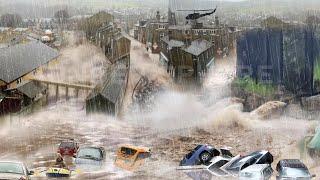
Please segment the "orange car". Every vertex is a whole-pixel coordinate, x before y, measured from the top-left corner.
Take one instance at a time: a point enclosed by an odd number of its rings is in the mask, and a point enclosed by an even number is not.
[[[122,146],[118,149],[115,162],[115,165],[121,168],[129,171],[133,171],[137,169],[143,165],[145,161],[145,159],[150,157],[151,156],[151,152],[150,148],[140,147],[128,145],[123,145],[125,146]]]

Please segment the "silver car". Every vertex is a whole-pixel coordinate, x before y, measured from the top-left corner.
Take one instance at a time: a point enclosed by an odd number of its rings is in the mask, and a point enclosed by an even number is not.
[[[30,180],[30,178],[29,176],[34,174],[34,172],[28,170],[24,163],[20,162],[8,161],[0,161],[0,179],[13,180],[18,180],[16,179],[23,180]]]
[[[273,170],[270,164],[254,164],[240,171],[239,175],[239,179],[242,180],[269,180],[271,177],[273,173]]]

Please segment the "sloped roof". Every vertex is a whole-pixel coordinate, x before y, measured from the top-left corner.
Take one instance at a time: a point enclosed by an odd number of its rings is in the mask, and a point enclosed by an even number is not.
[[[184,46],[184,42],[176,40],[171,39],[170,41],[168,36],[166,36],[161,39],[164,41],[167,45],[168,43],[169,48],[176,47],[180,47]]]
[[[38,41],[33,41],[33,40],[26,43],[23,43],[8,47],[0,49],[0,79],[8,83],[13,81],[24,75],[41,66],[58,57],[59,55],[58,51],[57,51],[42,43]]]
[[[210,42],[206,40],[202,39],[198,39],[193,41],[192,41],[190,46],[187,47],[183,49],[184,51],[194,55],[197,56],[198,56],[208,49],[214,45]]]
[[[29,81],[31,82],[28,82],[17,87],[18,92],[19,91],[25,95],[30,98],[35,98],[39,93],[43,92],[46,88],[43,86],[33,81]]]
[[[127,82],[127,80],[126,76],[128,72],[128,70],[126,66],[126,62],[130,60],[126,57],[122,59],[117,61],[114,68],[111,73],[107,74],[105,78],[106,78],[102,85],[102,87],[97,90],[93,91],[86,99],[90,99],[98,95],[100,95],[107,99],[111,102],[115,103],[117,102],[120,95],[122,89]]]

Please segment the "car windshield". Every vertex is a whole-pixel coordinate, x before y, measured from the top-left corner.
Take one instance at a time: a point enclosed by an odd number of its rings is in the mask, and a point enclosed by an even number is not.
[[[121,153],[126,155],[131,156],[135,155],[137,151],[133,149],[125,147],[122,147],[121,149]]]
[[[226,160],[221,160],[213,164],[209,167],[209,171],[210,169],[212,171],[221,167],[227,163],[229,162]]]
[[[286,167],[288,168],[284,168],[283,171],[283,176],[288,177],[309,177],[310,175],[310,174],[307,169],[303,168],[292,168]]]
[[[62,142],[59,147],[62,148],[74,148],[74,143],[72,142]]]
[[[244,163],[248,161],[249,159],[253,158],[257,158],[261,156],[262,154],[259,152],[255,152],[253,153],[248,155],[240,158],[233,162],[228,168],[228,169],[232,168],[230,169],[236,168],[240,166]]]
[[[20,174],[24,174],[23,166],[22,165],[18,163],[4,162],[0,162],[0,173],[7,173]]]
[[[96,148],[83,148],[79,150],[77,156],[79,158],[92,159],[96,160],[100,160],[102,159],[102,155],[100,150]]]
[[[258,171],[254,172],[242,172],[240,173],[240,177],[243,177],[253,179],[257,179],[261,178],[261,173]]]

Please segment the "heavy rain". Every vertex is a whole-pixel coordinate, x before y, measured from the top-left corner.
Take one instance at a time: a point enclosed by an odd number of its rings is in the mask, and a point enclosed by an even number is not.
[[[198,180],[223,179],[319,179],[320,173],[320,107],[320,2],[315,0],[117,0],[0,0],[0,179],[189,179]]]

